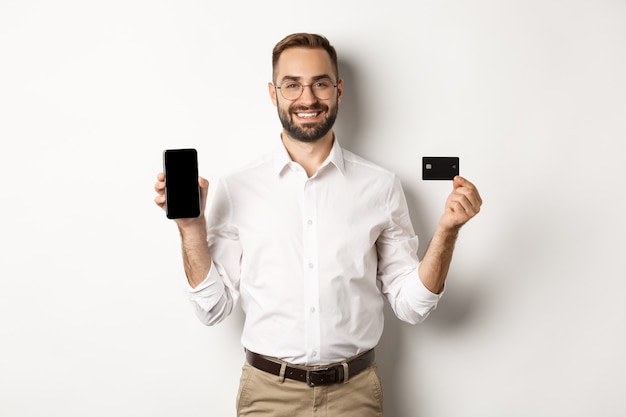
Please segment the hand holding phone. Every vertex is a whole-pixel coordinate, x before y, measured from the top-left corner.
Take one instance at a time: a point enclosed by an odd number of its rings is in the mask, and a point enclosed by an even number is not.
[[[201,212],[201,197],[198,182],[198,168],[197,151],[192,148],[187,149],[173,149],[165,150],[163,156],[164,163],[165,183],[166,213],[167,217],[171,219],[186,218],[195,218],[199,216]]]

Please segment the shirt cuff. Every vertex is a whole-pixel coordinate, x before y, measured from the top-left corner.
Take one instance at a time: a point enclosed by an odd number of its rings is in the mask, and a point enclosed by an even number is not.
[[[405,299],[407,303],[411,308],[419,317],[418,322],[423,320],[436,308],[438,303],[445,291],[445,287],[439,294],[435,294],[426,287],[421,280],[418,275],[416,279],[407,280],[406,284],[407,286],[405,293]]]
[[[219,301],[222,297],[225,290],[225,287],[221,277],[218,273],[216,267],[212,263],[209,273],[203,282],[194,288],[187,282],[187,291],[189,295],[189,299],[199,306],[203,311],[210,311]]]

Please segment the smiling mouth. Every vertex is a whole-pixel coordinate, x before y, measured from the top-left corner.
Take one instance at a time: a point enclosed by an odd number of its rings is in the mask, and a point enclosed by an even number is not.
[[[312,119],[317,117],[318,115],[319,117],[320,112],[295,112],[295,115],[300,118],[305,119]]]

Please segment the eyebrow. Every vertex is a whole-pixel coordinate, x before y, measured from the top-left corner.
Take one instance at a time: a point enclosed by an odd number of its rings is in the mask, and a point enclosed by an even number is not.
[[[298,76],[286,75],[281,79],[281,83],[288,80],[294,81],[298,81],[298,82],[302,81],[303,77]],[[311,77],[311,81],[316,81],[324,79],[327,79],[332,81],[332,77],[330,75],[326,74],[320,74],[322,75],[318,75]]]

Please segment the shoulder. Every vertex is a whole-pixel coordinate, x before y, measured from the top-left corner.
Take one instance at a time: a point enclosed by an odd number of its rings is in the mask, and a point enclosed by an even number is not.
[[[397,180],[397,176],[395,172],[374,162],[345,149],[342,149],[346,175],[364,175],[371,180],[377,179],[381,181],[388,181],[392,183]]]
[[[274,160],[271,153],[267,153],[223,174],[220,179],[221,181],[232,182],[244,181],[257,178],[264,173],[268,173],[272,170]]]

